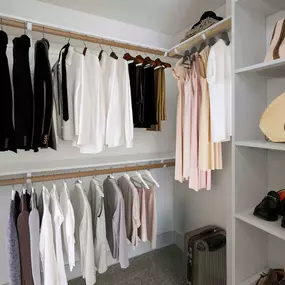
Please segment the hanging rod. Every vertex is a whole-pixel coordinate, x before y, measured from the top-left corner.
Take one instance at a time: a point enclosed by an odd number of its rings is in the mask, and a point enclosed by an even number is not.
[[[100,169],[96,170],[96,169],[88,171],[79,171],[67,173],[36,176],[23,177],[19,178],[3,179],[0,180],[0,186],[14,185],[19,184],[26,184],[27,179],[31,182],[40,182],[58,180],[63,180],[75,178],[92,176],[101,175],[136,171],[148,169],[155,169],[174,166],[176,162],[172,161],[171,162],[167,162],[152,164],[148,164],[132,166],[120,167]]]
[[[74,39],[86,42],[90,42],[110,46],[130,50],[153,54],[161,56],[165,56],[165,51],[158,49],[150,48],[117,41],[110,40],[93,36],[83,35],[85,34],[76,33],[61,29],[54,28],[46,26],[36,24],[32,24],[32,31],[41,32],[45,34],[48,34],[67,38]],[[27,22],[16,20],[1,18],[1,25],[9,26],[26,30],[26,26]]]

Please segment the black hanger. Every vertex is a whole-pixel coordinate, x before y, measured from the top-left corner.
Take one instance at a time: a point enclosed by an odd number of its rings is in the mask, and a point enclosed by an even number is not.
[[[215,45],[216,41],[216,38],[215,37],[211,37],[213,38],[209,39],[208,45],[211,47],[214,45]]]
[[[123,59],[127,60],[128,61],[135,60],[135,57],[131,56],[128,52],[126,52],[123,57]]]
[[[118,57],[113,50],[110,55],[110,57],[115,58],[113,59],[118,59]]]
[[[111,46],[110,47],[111,51],[110,56],[111,57],[117,60],[118,58],[118,57],[114,51],[113,50]]]
[[[231,42],[229,38],[229,36],[227,32],[223,32],[221,35],[221,39],[224,40],[225,44],[228,46]]]
[[[200,44],[199,53],[207,46],[207,45],[206,41],[203,41],[201,45]]]

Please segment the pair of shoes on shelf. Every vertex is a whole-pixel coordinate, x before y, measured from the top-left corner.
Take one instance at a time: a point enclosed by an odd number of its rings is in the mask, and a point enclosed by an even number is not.
[[[283,216],[281,226],[285,228],[285,190],[283,189],[277,192],[275,191],[270,191],[260,203],[255,207],[254,211],[254,215],[267,221],[277,221],[279,216],[279,215]]]
[[[285,274],[283,269],[269,269],[267,273],[262,274],[258,281],[257,281],[256,285],[284,285],[285,283]]]

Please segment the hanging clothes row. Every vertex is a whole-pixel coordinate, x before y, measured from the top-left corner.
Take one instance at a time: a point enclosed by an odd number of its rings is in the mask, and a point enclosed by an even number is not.
[[[231,50],[230,41],[226,38],[217,40],[212,39],[205,45],[204,43],[200,48],[200,52],[195,48],[185,53],[184,57],[179,60],[173,70],[173,75],[177,79],[179,92],[177,107],[176,155],[175,175],[175,179],[181,182],[185,180],[189,180],[189,188],[193,189],[197,191],[201,189],[211,190],[211,170],[223,169],[222,160],[222,143],[230,140],[232,134],[231,123],[232,103],[231,80]]]
[[[50,192],[44,184],[38,198],[33,186],[30,194],[25,188],[21,196],[13,188],[7,231],[7,240],[9,272],[9,284],[44,285],[56,284],[67,285],[65,265],[72,271],[77,261],[81,264],[81,273],[87,285],[93,285],[96,281],[96,272],[102,275],[107,269],[107,252],[111,252],[113,258],[120,262],[121,268],[127,268],[129,264],[127,246],[130,242],[135,250],[139,241],[151,243],[153,249],[156,248],[157,228],[157,220],[155,187],[160,185],[147,170],[143,176],[139,173],[131,177],[126,173],[117,180],[111,174],[102,182],[95,177],[90,182],[89,189],[84,189],[81,180],[75,182],[74,188],[70,191],[64,181],[59,192],[54,182]]]
[[[35,44],[34,55],[34,66],[30,62],[29,52],[31,44],[30,39],[26,34],[13,39],[13,55],[12,66],[9,66],[6,52],[8,41],[7,33],[0,31],[0,60],[2,64],[1,77],[3,84],[3,107],[0,141],[0,151],[10,150],[15,152],[19,149],[28,150],[32,149],[36,152],[41,148],[49,148],[57,149],[58,139],[69,141],[83,153],[98,153],[109,147],[115,147],[123,145],[128,148],[133,146],[134,128],[144,128],[150,130],[161,131],[161,121],[166,120],[165,81],[164,69],[171,66],[167,63],[162,63],[160,59],[152,60],[148,57],[144,59],[140,56],[133,57],[127,53],[121,59],[113,52],[109,55],[102,50],[99,57],[91,50],[85,47],[83,51],[78,50],[71,46],[69,42],[61,49],[56,64],[51,68],[49,58],[49,43],[47,39],[38,40]],[[31,76],[31,69],[35,70]],[[12,69],[12,81],[10,78]]]

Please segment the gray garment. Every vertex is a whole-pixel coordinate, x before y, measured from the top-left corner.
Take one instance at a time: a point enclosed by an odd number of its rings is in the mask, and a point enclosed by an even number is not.
[[[102,203],[103,199],[102,196],[97,189],[97,187],[101,187],[97,181],[93,179],[90,182],[89,191],[88,189],[87,196],[91,208],[92,220],[93,238],[94,242],[96,238],[96,233],[97,217],[99,217],[101,213],[102,209]]]
[[[37,195],[35,192],[31,194],[31,205],[32,209],[29,216],[29,220],[30,240],[31,260],[32,270],[34,285],[41,285],[41,281],[40,262],[40,253],[39,249],[40,237],[40,226],[39,213],[37,207]]]
[[[118,186],[119,186],[123,196],[125,208],[125,217],[126,231],[127,237],[130,242],[132,241],[133,225],[133,198],[134,200],[133,191],[133,186],[135,189],[135,187],[130,180],[123,176],[118,179]],[[136,188],[135,191],[137,191]]]
[[[14,199],[15,200],[11,200],[10,209],[10,213],[8,218],[7,231],[7,242],[8,264],[8,279],[10,285],[21,285],[21,271],[20,260],[19,243],[17,229],[17,219],[19,214],[20,202],[20,197],[18,192],[16,192]]]
[[[52,69],[52,73],[53,93],[55,103],[56,113],[56,120],[57,126],[53,126],[57,128],[57,134],[59,138],[63,140],[63,119],[62,90],[62,84],[61,63],[61,54],[60,54],[58,59],[54,65]]]
[[[127,248],[126,226],[125,223],[125,212],[124,201],[123,196],[119,187],[115,179],[109,177],[103,182],[104,196],[104,201],[106,221],[106,234],[109,246],[113,257],[120,262],[121,268],[126,268],[129,266],[129,262]]]

